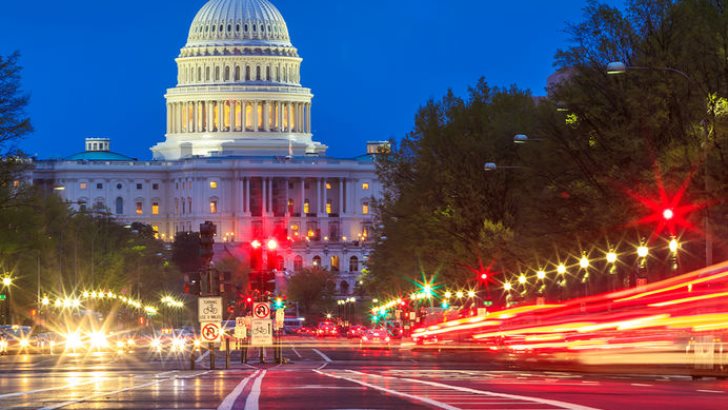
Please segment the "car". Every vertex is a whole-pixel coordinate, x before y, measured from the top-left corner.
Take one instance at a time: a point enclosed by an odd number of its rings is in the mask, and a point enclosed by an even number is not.
[[[354,325],[349,328],[346,333],[346,337],[349,338],[361,338],[367,330],[367,326],[358,325]]]
[[[321,322],[318,327],[316,331],[316,337],[334,337],[339,336],[339,332],[336,325],[332,322],[325,321],[327,322]]]
[[[367,349],[378,348],[391,349],[391,338],[386,330],[387,329],[372,329],[367,331],[361,336],[360,343],[360,349]]]

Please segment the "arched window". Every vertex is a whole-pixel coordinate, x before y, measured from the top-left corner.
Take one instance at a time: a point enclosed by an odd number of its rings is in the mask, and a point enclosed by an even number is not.
[[[358,272],[359,268],[359,261],[357,257],[356,256],[352,256],[349,261],[349,272]]]
[[[206,67],[205,72],[205,81],[210,81],[210,76],[211,74],[210,67]]]
[[[234,77],[234,81],[240,81],[240,75],[241,73],[240,66],[236,66],[235,69]]]
[[[266,79],[267,81],[271,81],[272,79],[271,74],[271,70],[270,66],[267,66],[266,69]]]
[[[218,66],[219,67],[215,67],[215,81],[219,81],[220,79],[220,67]]]
[[[313,257],[312,261],[312,265],[317,268],[320,268],[321,266],[321,257],[317,255]]]
[[[294,212],[294,200],[292,199],[288,199],[287,206],[287,213],[289,214],[293,214]]]
[[[330,257],[330,268],[332,272],[338,272],[339,270],[339,257],[335,255]]]
[[[245,79],[246,81],[250,81],[250,77],[251,73],[250,66],[246,66],[245,71]]]
[[[230,81],[230,67],[228,66],[226,66],[224,72],[224,81]]]
[[[303,260],[302,256],[298,255],[296,255],[294,259],[294,270],[295,272],[299,272],[303,270]]]
[[[115,206],[116,214],[120,215],[124,213],[124,211],[123,198],[119,197],[117,197],[115,202]]]
[[[197,72],[197,81],[200,82],[202,81],[202,67],[198,67]]]
[[[262,67],[258,66],[256,68],[256,80],[259,81],[261,80],[261,68]]]
[[[348,282],[346,281],[341,281],[340,286],[340,292],[342,295],[346,295],[350,294],[350,286]]]

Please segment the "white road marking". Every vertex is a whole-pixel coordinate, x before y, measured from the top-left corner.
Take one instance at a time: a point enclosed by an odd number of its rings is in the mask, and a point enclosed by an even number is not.
[[[188,378],[195,377],[210,373],[210,370],[205,372],[197,373],[192,375],[176,377],[174,376],[163,379],[158,379],[151,382],[140,385],[130,387],[109,392],[102,392],[88,396],[82,398],[48,406],[42,408],[39,410],[53,410],[88,401],[95,398],[109,396],[140,389],[159,384],[163,382],[173,380],[176,378]]]
[[[198,363],[199,363],[207,357],[210,353],[210,351],[208,350],[198,358],[197,358],[195,362]]]
[[[293,347],[291,348],[294,353],[299,357],[297,358],[302,358],[302,356],[297,350],[295,347]]]
[[[259,374],[259,370],[242,380],[233,390],[223,401],[218,407],[217,410],[228,410],[232,409],[235,402],[243,391],[248,382],[253,378]]]
[[[34,390],[2,394],[0,395],[0,399],[20,396],[57,390],[71,389],[76,387],[83,386],[91,384],[98,383],[97,379],[88,382],[82,383],[74,383],[58,387],[54,387]]]
[[[651,387],[654,385],[649,384],[637,383],[631,383],[632,386],[643,387]]]
[[[351,382],[373,389],[385,392],[397,396],[403,397],[412,400],[420,401],[441,409],[452,410],[460,410],[459,408],[448,405],[448,404],[433,400],[429,398],[409,394],[389,389],[364,382],[349,378],[330,374],[316,370],[313,371],[326,376]]]
[[[333,361],[326,355],[319,350],[318,349],[312,348],[312,350],[322,357],[327,363],[329,363]]]
[[[259,400],[261,392],[261,387],[262,381],[267,371],[268,370],[263,370],[257,377],[254,382],[251,390],[245,401],[245,410],[259,410]]]
[[[710,390],[697,390],[695,391],[706,393],[724,393],[724,391]]]
[[[562,402],[556,400],[544,399],[536,397],[525,396],[493,392],[468,388],[421,380],[408,378],[387,377],[350,370],[346,371],[357,374],[382,378],[391,378],[416,383],[423,384],[435,387],[449,389],[475,394],[526,401],[573,410],[598,410],[591,407],[578,405],[573,403]]]

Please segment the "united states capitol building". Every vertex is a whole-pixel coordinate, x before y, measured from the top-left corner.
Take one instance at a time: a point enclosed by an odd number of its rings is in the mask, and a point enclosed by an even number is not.
[[[387,144],[375,141],[362,148],[362,155],[354,158],[334,158],[326,156],[327,146],[314,140],[312,133],[312,91],[301,85],[300,71],[302,59],[290,39],[286,23],[278,9],[267,0],[210,0],[198,12],[191,25],[187,41],[176,60],[178,68],[177,85],[166,92],[166,137],[151,148],[153,159],[139,160],[114,152],[108,138],[86,138],[84,151],[58,160],[36,160],[30,177],[34,184],[54,190],[79,211],[101,211],[109,213],[124,224],[139,222],[153,226],[163,240],[172,241],[177,232],[198,230],[201,223],[212,220],[218,227],[217,242],[227,242],[243,249],[254,240],[278,239],[282,247],[278,254],[278,267],[293,273],[307,266],[321,266],[338,273],[336,288],[343,296],[353,291],[367,254],[367,246],[372,220],[372,201],[381,190],[375,174],[374,158]]]

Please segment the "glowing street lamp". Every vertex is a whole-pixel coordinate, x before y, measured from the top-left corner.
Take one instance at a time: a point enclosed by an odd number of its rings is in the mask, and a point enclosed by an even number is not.
[[[585,269],[589,268],[590,264],[590,262],[586,254],[582,254],[581,259],[580,257],[579,264],[580,268]]]
[[[610,250],[606,255],[606,261],[611,264],[615,264],[616,263],[618,258],[617,254],[614,250]]]
[[[4,287],[10,287],[12,284],[13,280],[10,276],[6,276],[2,279],[2,283]]]
[[[450,291],[446,291],[444,294],[444,296],[447,300],[448,299],[452,297],[452,293]]]
[[[464,296],[464,292],[462,291],[458,291],[456,292],[456,296],[458,299],[462,299]]]
[[[470,298],[474,298],[476,296],[476,292],[472,290],[468,291],[468,297]]]
[[[523,274],[521,274],[518,278],[518,280],[519,284],[524,285],[526,284],[527,280],[526,276]]]
[[[638,246],[637,251],[637,255],[641,258],[646,258],[649,254],[649,249],[646,245],[642,244],[643,245]]]
[[[546,272],[544,270],[541,270],[537,271],[537,278],[540,280],[544,280],[546,277]]]
[[[557,267],[557,273],[560,275],[564,275],[567,271],[566,266],[562,263],[560,263]]]
[[[678,252],[680,245],[678,241],[674,236],[669,242],[669,244],[668,246],[670,251],[674,256]]]
[[[509,282],[505,282],[503,288],[506,292],[510,292],[512,289],[512,284]]]

